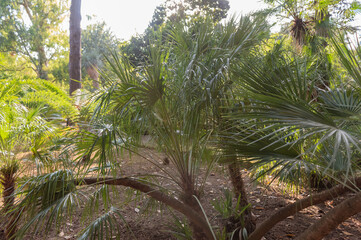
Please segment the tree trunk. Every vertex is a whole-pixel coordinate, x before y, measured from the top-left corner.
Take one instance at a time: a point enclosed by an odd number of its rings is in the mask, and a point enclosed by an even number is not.
[[[305,198],[298,201],[294,203],[282,208],[263,222],[259,224],[255,231],[249,236],[249,240],[259,240],[270,230],[279,222],[285,219],[289,216],[293,215],[299,211],[313,205],[315,205],[334,198],[348,192],[352,191],[352,188],[341,184],[329,189],[324,191]],[[354,186],[357,188],[361,188],[361,176],[353,182],[346,183],[349,186]]]
[[[89,76],[93,81],[93,86],[95,89],[99,89],[99,74],[96,66],[92,65],[88,67],[87,68],[87,73]]]
[[[47,65],[47,60],[44,48],[43,46],[39,46],[38,49],[38,68],[37,66],[38,73],[37,73],[39,78],[42,79],[48,80],[48,73],[46,69]]]
[[[332,209],[326,214],[318,221],[309,227],[309,228],[296,238],[296,240],[320,240],[337,227],[341,223],[350,217],[360,212],[361,212],[361,192],[358,192],[355,196],[344,201]]]
[[[70,87],[69,91],[70,95],[76,90],[81,88],[81,30],[80,26],[81,18],[81,0],[72,0],[70,10],[70,34],[69,41],[70,45],[69,62],[69,67]]]
[[[194,196],[198,197],[198,194],[192,189],[188,191],[184,189],[185,194],[181,197],[181,200],[194,211],[201,216],[203,216],[203,213],[201,208],[198,202]],[[209,239],[204,229],[200,228],[194,220],[195,219],[188,218],[189,223],[193,233],[193,239],[198,240],[207,240]]]
[[[249,203],[247,198],[247,194],[245,188],[243,180],[241,173],[241,169],[239,164],[234,161],[228,166],[229,173],[233,187],[234,193],[236,197],[240,196],[240,206],[243,207],[247,206]],[[243,217],[242,215],[244,224],[240,226],[243,228],[246,228],[248,234],[250,234],[255,230],[256,224],[252,216],[251,208],[249,206],[244,212]],[[234,236],[234,240],[240,239],[238,232]],[[240,223],[242,222],[242,219],[239,219]]]
[[[16,219],[12,211],[14,207],[14,202],[15,198],[14,196],[15,186],[17,166],[15,168],[14,165],[10,165],[10,167],[3,167],[0,172],[1,176],[0,177],[0,181],[3,186],[4,191],[3,192],[3,198],[4,206],[3,211],[6,216],[7,214],[7,222],[5,226],[5,238],[6,240],[10,239],[14,239],[13,238],[16,232]]]

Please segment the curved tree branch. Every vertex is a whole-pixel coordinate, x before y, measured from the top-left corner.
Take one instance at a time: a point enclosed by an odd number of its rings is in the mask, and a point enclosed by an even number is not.
[[[25,10],[26,10],[26,12],[31,22],[33,23],[33,17],[31,11],[29,7],[28,1],[26,0],[24,0],[23,3],[20,4],[23,5]]]
[[[296,240],[318,240],[323,239],[326,235],[333,230],[341,223],[350,217],[360,212],[361,212],[361,191],[355,196],[344,201],[335,207],[326,214],[318,221],[310,226],[309,228],[296,238]]]
[[[310,206],[315,205],[334,198],[338,196],[346,193],[351,191],[352,189],[342,184],[340,184],[332,188],[313,195],[299,200],[292,204],[282,208],[270,217],[263,222],[257,226],[256,230],[249,235],[249,240],[259,240],[271,229],[279,222],[296,213]],[[355,179],[354,183],[349,183],[349,186],[356,186],[357,188],[361,188],[361,176],[360,178]]]
[[[197,213],[191,208],[185,204],[176,199],[169,196],[160,191],[155,189],[148,185],[143,183],[138,180],[126,177],[122,178],[113,178],[107,177],[105,178],[86,178],[75,181],[76,185],[80,184],[93,185],[105,184],[110,185],[117,185],[129,187],[138,190],[159,201],[167,205],[186,216],[188,219],[204,231],[209,239],[213,239],[213,236],[210,230],[209,226],[204,218]]]

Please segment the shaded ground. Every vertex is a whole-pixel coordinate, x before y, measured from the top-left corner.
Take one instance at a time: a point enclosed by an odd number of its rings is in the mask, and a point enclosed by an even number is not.
[[[140,198],[127,205],[117,207],[119,207],[128,225],[132,232],[129,231],[125,225],[121,225],[121,232],[120,239],[141,239],[156,240],[175,239],[169,230],[174,228],[175,224],[173,213],[166,208],[161,211],[158,205],[155,207],[153,213],[147,215],[141,214],[143,208],[146,202],[147,198]],[[250,183],[247,172],[243,170],[243,176],[245,177],[249,194],[249,199],[252,205],[254,215],[258,223],[259,223],[283,206],[307,195],[306,193],[299,195],[287,195],[282,193],[282,189],[275,184],[267,187]],[[265,239],[292,239],[325,214],[330,209],[340,201],[349,196],[344,196],[333,202],[329,202],[308,208],[278,224],[274,229],[265,236]],[[232,188],[227,176],[227,172],[219,165],[210,175],[205,185],[205,193],[202,199],[202,206],[209,215],[208,216],[212,224],[219,226],[222,220],[211,204],[211,202],[223,195],[223,190]],[[80,214],[82,209],[73,212],[72,221],[67,222],[63,229],[52,229],[46,237],[41,233],[34,236],[28,236],[24,239],[47,239],[51,240],[72,239],[76,239],[81,229],[83,229],[89,221],[84,222]],[[158,175],[164,174],[155,165],[137,156],[132,156],[132,158],[124,157],[121,176],[141,175],[147,173]],[[342,224],[325,239],[348,239],[352,240],[361,239],[361,214],[358,214]],[[119,187],[117,191],[110,193],[115,203],[121,203],[120,199],[137,198],[138,195],[132,190]],[[163,166],[164,155],[157,153],[154,150],[146,149],[141,153]],[[159,184],[168,188],[175,188],[174,184],[170,183],[168,179],[159,180]],[[164,166],[166,170],[170,171],[174,170],[172,164]],[[0,239],[3,239],[3,230],[0,223]],[[2,223],[7,222],[2,215],[0,219]]]

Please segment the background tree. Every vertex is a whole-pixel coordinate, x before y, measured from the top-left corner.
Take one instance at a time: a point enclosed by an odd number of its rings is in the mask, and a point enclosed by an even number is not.
[[[23,0],[19,1],[9,0],[1,1],[0,8],[1,17],[0,20],[0,47],[1,51],[14,52],[22,56],[31,62],[33,69],[39,78],[48,79],[47,67],[50,59],[58,54],[58,49],[62,48],[65,44],[59,36],[65,34],[60,28],[60,24],[64,20],[66,12],[68,8],[66,2],[57,0],[55,1],[45,0]]]
[[[168,11],[168,17],[171,21],[175,22],[187,20],[192,19],[199,17],[203,17],[208,16],[216,23],[225,18],[230,7],[228,0],[167,0],[165,4]]]
[[[217,22],[227,17],[227,14],[230,7],[229,2],[228,0],[185,0],[185,4],[186,3],[190,6],[190,10],[195,12],[196,15],[200,15],[211,16],[214,22]]]
[[[81,30],[80,24],[81,20],[81,0],[72,0],[70,10],[70,30],[69,43],[70,47],[69,58],[69,76],[70,80],[69,85],[69,94],[71,95],[76,90],[81,88]]]
[[[134,66],[139,66],[149,60],[149,45],[151,40],[155,38],[154,34],[157,33],[161,35],[163,34],[163,28],[166,21],[167,11],[166,7],[163,5],[161,5],[156,7],[153,14],[152,19],[142,35],[132,36],[130,40],[121,46],[121,50],[127,57]]]
[[[230,6],[228,0],[223,0],[219,1],[213,0],[188,0],[184,1],[168,0],[164,3],[156,8],[153,14],[152,19],[143,34],[133,37],[121,47],[122,52],[128,57],[133,65],[138,66],[149,60],[149,42],[162,35],[165,40],[169,30],[175,23],[182,22],[186,23],[192,21],[195,23],[199,21],[199,25],[206,18],[212,19],[213,23],[216,24],[226,17]]]
[[[353,20],[357,12],[359,12],[361,8],[361,4],[357,1],[347,2],[349,1],[338,1],[320,0],[316,1],[294,0],[284,0],[280,1],[272,0],[263,0],[270,5],[272,9],[271,11],[277,13],[280,20],[284,20],[287,19],[286,27],[285,31],[291,35],[294,40],[295,44],[301,47],[305,44],[316,43],[319,37],[327,37],[329,32],[332,28],[352,31],[356,30],[348,24]]]
[[[81,42],[82,52],[82,64],[86,72],[93,81],[93,87],[97,89],[99,86],[99,71],[104,65],[104,55],[109,53],[118,51],[118,41],[108,27],[107,29],[105,22],[95,23],[97,24],[88,25],[82,32]]]

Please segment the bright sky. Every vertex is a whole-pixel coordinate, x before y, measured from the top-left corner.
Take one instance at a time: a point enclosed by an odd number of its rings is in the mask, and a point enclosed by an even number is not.
[[[154,10],[158,6],[166,0],[82,0],[82,26],[83,28],[91,22],[87,19],[86,15],[96,15],[95,21],[104,20],[106,23],[116,35],[120,39],[128,40],[133,35],[137,33],[143,33],[144,30],[148,25],[151,20]],[[229,0],[231,8],[228,15],[235,13],[237,14],[242,13],[247,13],[254,10],[262,8],[264,6],[263,2],[256,0]]]

